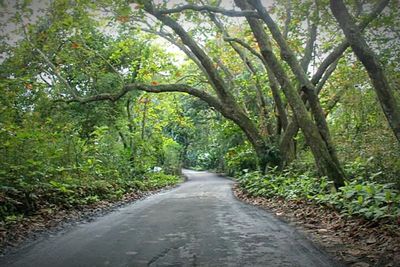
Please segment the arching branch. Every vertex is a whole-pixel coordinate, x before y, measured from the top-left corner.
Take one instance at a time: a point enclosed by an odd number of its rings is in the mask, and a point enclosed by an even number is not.
[[[69,103],[75,102],[82,103],[86,103],[100,101],[108,100],[114,102],[125,96],[128,92],[137,90],[144,91],[152,93],[175,92],[180,92],[189,94],[199,98],[218,110],[222,110],[222,106],[218,99],[204,91],[197,89],[185,84],[172,84],[154,85],[150,85],[138,83],[131,83],[125,85],[122,90],[114,94],[105,93],[92,96],[88,97],[75,97],[71,99],[67,100],[57,100]]]
[[[214,6],[206,5],[199,6],[190,4],[186,4],[188,5],[184,5],[169,9],[159,10],[159,13],[164,15],[168,14],[179,13],[186,10],[191,10],[195,11],[208,12],[218,13],[231,17],[243,17],[245,16],[258,17],[257,13],[251,10],[235,11],[237,10],[228,10]]]
[[[339,45],[335,47],[332,51],[323,61],[313,76],[311,81],[314,85],[318,83],[322,77],[329,66],[342,56],[342,55],[350,45],[347,40],[343,40]],[[361,32],[367,27],[369,23],[379,16],[379,15],[387,5],[389,2],[389,0],[381,0],[370,13],[368,16],[366,16],[358,26]]]

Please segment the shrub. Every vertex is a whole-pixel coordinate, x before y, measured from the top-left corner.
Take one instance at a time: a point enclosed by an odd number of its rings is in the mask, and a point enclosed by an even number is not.
[[[228,151],[225,155],[226,167],[228,175],[233,175],[242,173],[243,170],[257,170],[257,158],[251,146],[247,141],[244,144],[234,147],[228,150]]]
[[[11,216],[18,216],[34,212],[40,207],[51,207],[70,208],[85,205],[92,204],[102,200],[116,200],[121,199],[124,194],[133,191],[147,191],[177,184],[180,180],[177,176],[169,175],[160,172],[158,173],[147,173],[145,176],[136,178],[100,179],[89,177],[54,179],[47,182],[37,183],[33,185],[25,183],[16,183],[11,186],[0,186],[0,222]]]
[[[238,178],[239,184],[246,192],[253,196],[272,197],[281,197],[287,199],[305,199],[337,209],[343,214],[350,216],[353,215],[365,217],[365,218],[375,220],[386,218],[394,219],[400,217],[400,191],[393,189],[393,184],[380,184],[375,182],[362,180],[353,180],[342,187],[336,192],[331,192],[332,184],[325,178],[317,178],[313,177],[307,173],[298,175],[290,171],[282,173],[271,172],[263,176],[258,172],[252,172],[244,174]]]

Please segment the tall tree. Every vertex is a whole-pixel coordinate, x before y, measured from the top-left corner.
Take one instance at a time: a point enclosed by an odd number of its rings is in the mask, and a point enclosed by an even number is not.
[[[377,56],[374,52],[368,45],[363,36],[360,29],[356,24],[353,17],[350,14],[342,0],[331,0],[330,4],[332,12],[346,37],[346,38],[355,54],[362,63],[367,71],[375,90],[384,113],[394,134],[400,143],[400,106],[397,102],[394,91],[391,87],[386,76],[384,69]]]

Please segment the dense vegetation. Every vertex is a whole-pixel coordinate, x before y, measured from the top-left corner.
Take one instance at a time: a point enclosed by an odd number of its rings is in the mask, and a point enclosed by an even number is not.
[[[367,180],[363,177],[358,177],[347,184],[339,188],[338,192],[332,192],[328,182],[324,177],[317,180],[315,177],[310,177],[308,173],[299,174],[289,171],[282,173],[278,173],[272,172],[266,175],[261,175],[256,172],[248,173],[240,176],[238,180],[241,187],[252,196],[261,196],[269,198],[274,197],[279,197],[290,200],[301,199],[328,206],[339,211],[343,214],[349,216],[358,216],[374,220],[387,218],[391,220],[397,219],[400,212],[400,208],[398,204],[400,201],[400,195],[398,191],[393,189],[390,184],[379,184],[374,181]]]
[[[210,1],[115,1],[110,0],[88,1],[55,0],[41,3],[35,1],[5,2],[5,31],[2,40],[0,138],[0,214],[2,221],[14,215],[34,213],[44,203],[68,207],[108,199],[117,199],[131,190],[142,190],[175,183],[181,167],[219,170],[238,177],[242,188],[255,195],[309,199],[341,210],[345,213],[375,219],[387,217],[393,219],[399,217],[400,135],[399,77],[400,48],[398,43],[400,19],[398,1],[308,1],[287,0],[265,5],[260,0]]]

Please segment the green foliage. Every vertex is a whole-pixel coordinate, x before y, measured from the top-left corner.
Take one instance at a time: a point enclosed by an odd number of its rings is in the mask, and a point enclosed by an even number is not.
[[[161,172],[156,172],[154,173],[150,173],[146,174],[145,178],[143,183],[144,183],[145,188],[153,188],[151,189],[158,188],[162,188],[166,186],[171,186],[176,184],[181,180],[176,176],[172,175],[168,175]]]
[[[110,179],[100,179],[92,177],[67,178],[32,184],[25,184],[21,182],[12,186],[0,186],[0,220],[8,220],[14,216],[21,216],[25,214],[33,213],[40,208],[47,207],[56,207],[69,208],[92,204],[102,200],[109,200],[113,201],[121,199],[124,194],[136,191],[145,191],[157,189],[177,184],[181,180],[177,176],[169,175],[162,173],[149,173],[142,177]]]
[[[71,99],[74,87],[80,96],[85,97],[106,93],[115,93],[121,90],[123,84],[133,82],[151,82],[162,78],[156,74],[167,65],[171,71],[177,71],[172,64],[173,58],[159,48],[148,43],[149,38],[136,30],[115,25],[112,36],[105,28],[104,17],[95,20],[92,13],[97,6],[88,1],[72,1],[57,0],[52,2],[35,23],[28,25],[26,33],[30,36],[12,45],[1,44],[7,48],[7,55],[0,65],[0,220],[14,220],[43,208],[56,206],[66,208],[89,204],[104,200],[116,200],[132,190],[150,190],[177,183],[177,177],[150,173],[157,165],[167,173],[178,174],[181,166],[181,148],[174,134],[166,130],[168,124],[183,131],[189,124],[185,118],[177,119],[180,108],[179,102],[169,96],[151,96],[138,92],[130,92],[116,102],[101,101],[83,104],[73,103],[66,104],[58,99]],[[117,5],[121,16],[126,16],[131,8]],[[16,17],[29,15],[21,11]],[[62,76],[67,82],[62,80],[57,76]]]
[[[181,145],[172,139],[170,138],[165,138],[167,139],[163,141],[163,156],[164,160],[163,161],[164,171],[168,173],[176,174],[180,174],[181,164],[181,155],[182,149]]]
[[[400,215],[400,194],[398,190],[393,189],[393,185],[389,184],[380,184],[373,182],[355,180],[340,188],[338,192],[330,194],[318,194],[313,199],[320,203],[332,206],[339,210],[344,214],[362,216],[368,219],[376,220],[388,217],[389,218],[398,218]]]
[[[257,158],[249,142],[245,142],[244,144],[231,148],[228,151],[225,155],[226,167],[228,174],[231,175],[240,174],[241,172],[252,171],[257,170]]]
[[[250,172],[243,175],[238,178],[240,187],[253,196],[272,197],[281,197],[287,199],[302,199],[329,206],[338,210],[343,214],[351,216],[361,216],[368,219],[377,220],[385,218],[396,219],[400,216],[400,191],[393,189],[393,185],[387,184],[381,184],[374,182],[362,180],[354,180],[342,187],[336,192],[332,192],[332,185],[324,178],[315,178],[306,173],[300,175],[289,171],[282,173],[271,170],[267,175],[261,175],[257,172]]]

